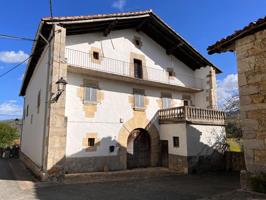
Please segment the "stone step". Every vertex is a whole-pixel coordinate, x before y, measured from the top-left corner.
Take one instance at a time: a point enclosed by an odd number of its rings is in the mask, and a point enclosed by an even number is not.
[[[64,183],[66,184],[79,183],[93,183],[98,182],[115,181],[132,180],[141,179],[145,179],[153,177],[157,177],[168,176],[179,175],[183,173],[181,172],[176,171],[172,170],[167,169],[169,168],[155,167],[157,168],[144,168],[128,170],[117,171],[107,172],[96,172],[84,173],[66,174],[64,179]]]

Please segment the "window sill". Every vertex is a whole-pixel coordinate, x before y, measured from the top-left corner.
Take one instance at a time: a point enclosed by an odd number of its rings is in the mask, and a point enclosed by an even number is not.
[[[133,109],[136,111],[145,111],[145,108],[134,107]]]
[[[90,104],[95,105],[99,102],[93,101],[85,101],[82,103],[86,104]]]

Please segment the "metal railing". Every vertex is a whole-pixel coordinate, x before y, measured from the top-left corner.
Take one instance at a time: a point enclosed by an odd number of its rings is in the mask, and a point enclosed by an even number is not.
[[[180,107],[177,107],[159,110],[159,119],[161,120],[176,121],[186,121],[202,123],[218,124],[222,124],[223,125],[225,121],[225,112],[217,110],[199,108],[190,106],[184,106]]]
[[[133,63],[128,62],[120,60],[104,57],[99,56],[98,60],[93,59],[93,55],[88,53],[72,49],[66,48],[65,55],[67,64],[72,66],[77,67],[85,68],[98,71],[114,74],[128,77],[135,78],[134,76]],[[143,80],[145,80],[173,85],[194,88],[203,89],[203,80],[187,74],[178,74],[174,77],[169,77],[169,73],[165,70],[161,69],[157,69],[154,67],[146,66],[142,66],[143,70]]]

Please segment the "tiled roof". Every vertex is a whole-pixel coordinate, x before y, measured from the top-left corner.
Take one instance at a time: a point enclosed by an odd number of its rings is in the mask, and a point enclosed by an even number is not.
[[[72,21],[83,20],[100,19],[114,17],[122,17],[137,16],[141,15],[148,14],[152,13],[152,10],[147,10],[145,11],[133,12],[119,13],[105,14],[101,14],[85,16],[71,16],[53,17],[45,17],[41,19],[44,21],[49,22],[59,21],[57,22],[64,21]]]
[[[259,19],[253,22],[246,26],[242,29],[236,31],[232,34],[218,41],[214,44],[208,47],[208,49],[207,49],[209,54],[218,53],[219,53],[228,46],[238,39],[242,38],[255,32],[262,30],[266,28],[266,16],[264,17]]]

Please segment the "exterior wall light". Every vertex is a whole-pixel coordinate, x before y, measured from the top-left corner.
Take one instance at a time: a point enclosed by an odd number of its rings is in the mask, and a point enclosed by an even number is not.
[[[57,86],[57,91],[53,96],[51,100],[52,104],[53,103],[57,102],[62,93],[64,92],[67,84],[67,81],[62,78],[64,77],[62,77],[56,82]]]

